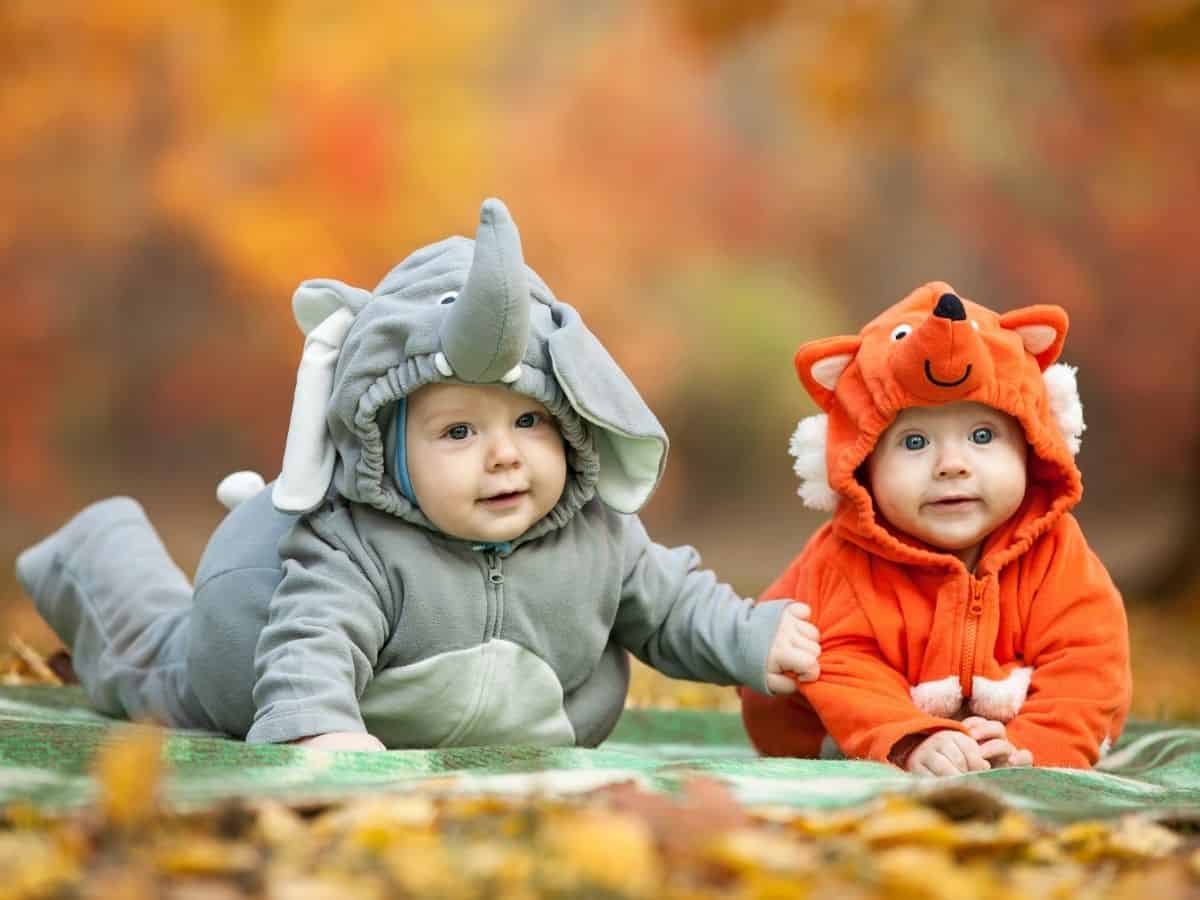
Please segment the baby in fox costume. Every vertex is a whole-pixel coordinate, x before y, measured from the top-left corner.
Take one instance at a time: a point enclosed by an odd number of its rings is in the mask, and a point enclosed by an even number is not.
[[[1082,497],[1081,476],[1073,460],[1084,426],[1072,368],[1056,364],[1069,322],[1059,306],[1031,306],[1000,315],[958,296],[947,283],[933,282],[920,287],[854,335],[804,344],[795,357],[800,380],[824,413],[801,422],[791,442],[803,500],[834,513],[762,597],[806,600],[822,633],[821,676],[794,695],[768,696],[742,688],[743,720],[756,747],[767,755],[817,756],[838,749],[849,757],[888,761],[913,772],[940,775],[1012,765],[1091,767],[1122,731],[1131,695],[1127,625],[1121,597],[1069,511]]]

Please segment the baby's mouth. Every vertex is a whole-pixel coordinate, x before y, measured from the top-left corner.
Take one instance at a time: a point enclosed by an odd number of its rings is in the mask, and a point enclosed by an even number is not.
[[[527,494],[528,490],[523,489],[514,491],[502,492],[480,498],[478,502],[489,505],[503,505],[515,502],[519,500]]]
[[[938,510],[945,510],[949,511],[966,508],[980,501],[977,497],[963,495],[942,498],[934,501],[930,501],[927,505]]]

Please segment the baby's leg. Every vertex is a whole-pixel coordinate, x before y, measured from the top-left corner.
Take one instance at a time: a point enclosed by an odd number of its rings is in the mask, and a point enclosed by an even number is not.
[[[258,637],[267,623],[271,598],[284,573],[277,548],[280,540],[294,524],[297,517],[274,510],[270,490],[264,490],[229,513],[212,535],[197,568],[188,653],[190,683],[201,705],[220,730],[236,737],[245,737],[256,715],[252,692],[255,681],[255,656]]]
[[[25,552],[17,560],[17,577],[41,614],[72,651],[72,663],[91,702],[105,714],[134,719],[150,719],[178,727],[213,728],[187,683],[188,620],[192,603],[192,587],[170,557],[139,503],[119,496],[86,507],[58,531]]]

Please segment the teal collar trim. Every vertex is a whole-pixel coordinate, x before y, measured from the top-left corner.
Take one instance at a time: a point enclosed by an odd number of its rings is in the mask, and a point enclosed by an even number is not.
[[[507,542],[480,542],[472,545],[472,549],[476,551],[495,553],[502,556],[508,556],[512,551],[512,543]]]

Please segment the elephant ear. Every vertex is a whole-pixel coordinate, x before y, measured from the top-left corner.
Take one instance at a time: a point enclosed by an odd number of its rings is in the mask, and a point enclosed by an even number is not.
[[[633,385],[600,342],[586,327],[576,312],[565,304],[555,304],[556,311],[566,321],[548,340],[547,345],[556,379],[574,410],[593,427],[600,464],[596,493],[604,503],[618,512],[635,513],[647,502],[657,486],[665,466],[668,449],[667,434]]]
[[[373,296],[369,292],[334,279],[310,279],[301,283],[294,293],[292,300],[293,315],[302,333],[306,335],[340,309],[348,309],[356,316]]]
[[[327,425],[327,412],[332,392],[335,369],[343,342],[357,314],[371,297],[370,293],[328,278],[303,282],[293,296],[293,311],[298,325],[306,337],[298,371],[292,409],[281,472],[272,490],[272,502],[277,509],[286,513],[304,513],[316,507],[324,498],[333,476],[336,453]]]

